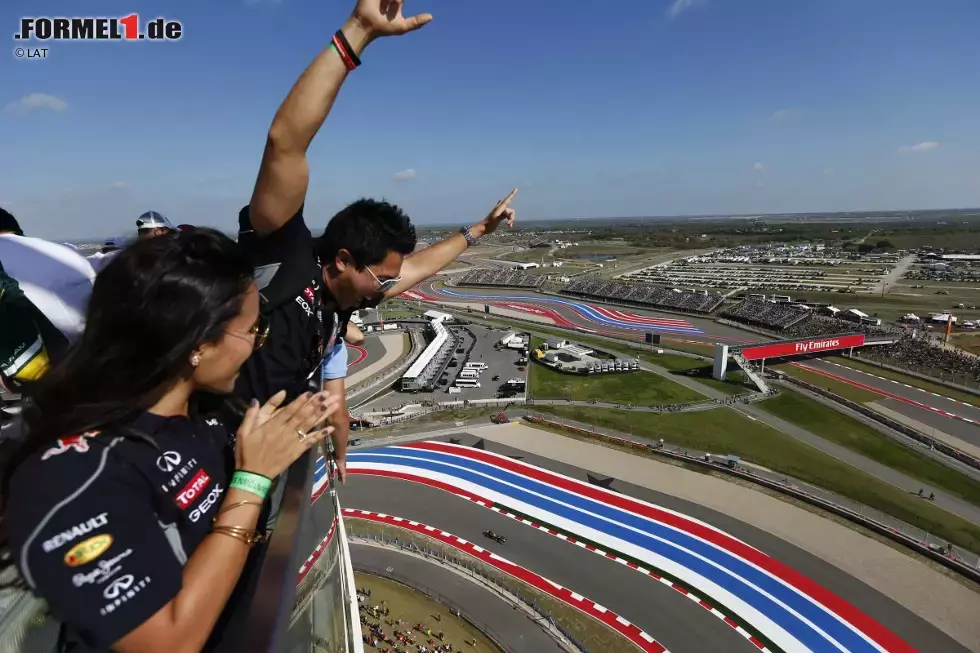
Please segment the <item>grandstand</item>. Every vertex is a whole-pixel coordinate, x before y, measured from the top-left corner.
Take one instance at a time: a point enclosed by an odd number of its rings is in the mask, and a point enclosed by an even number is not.
[[[866,348],[860,352],[861,357],[882,363],[904,368],[909,370],[962,384],[973,385],[980,381],[980,358],[954,348],[945,348],[933,341],[927,335],[917,337],[907,334],[897,342],[885,347]]]
[[[725,311],[723,316],[732,320],[777,331],[783,331],[806,320],[811,315],[806,310],[789,304],[780,304],[762,300],[752,299],[748,299]]]
[[[707,314],[719,306],[724,299],[720,294],[703,291],[699,292],[685,291],[647,284],[632,284],[614,281],[592,280],[580,280],[571,283],[561,291],[563,294],[609,301],[645,308],[663,308],[687,312]]]
[[[445,368],[450,358],[456,345],[456,338],[444,324],[446,317],[452,317],[445,315],[431,320],[430,325],[432,339],[427,346],[400,379],[400,387],[401,391],[414,392],[434,389],[436,380]]]
[[[748,299],[724,311],[722,316],[728,319],[767,330],[795,337],[813,337],[839,335],[853,333],[863,333],[868,336],[888,336],[896,334],[893,330],[843,319],[815,315],[807,309],[789,304],[779,304],[762,300]]]
[[[544,276],[506,269],[478,269],[470,272],[463,276],[457,283],[462,286],[482,286],[528,288],[539,288],[544,281]]]

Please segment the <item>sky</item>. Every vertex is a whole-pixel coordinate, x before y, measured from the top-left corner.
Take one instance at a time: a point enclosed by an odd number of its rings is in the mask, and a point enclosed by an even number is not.
[[[317,232],[335,211],[359,197],[382,197],[402,205],[418,224],[471,224],[516,185],[518,218],[537,219],[963,207],[980,205],[980,47],[975,32],[980,16],[977,0],[573,0],[563,3],[516,0],[406,0],[406,14],[429,11],[436,19],[417,33],[377,41],[362,55],[363,65],[349,77],[328,120],[311,147],[307,220]],[[292,84],[349,13],[354,3],[341,0],[206,0],[199,2],[87,0],[85,15],[69,0],[5,0],[0,5],[0,32],[8,31],[9,53],[0,56],[0,205],[17,215],[28,234],[61,239],[131,233],[137,214],[152,208],[182,222],[234,230],[238,209],[249,200],[270,119]],[[159,16],[182,21],[184,38],[176,42],[47,42],[46,58],[17,59],[14,47],[33,45],[11,38],[22,16],[123,16],[137,12],[143,21]]]

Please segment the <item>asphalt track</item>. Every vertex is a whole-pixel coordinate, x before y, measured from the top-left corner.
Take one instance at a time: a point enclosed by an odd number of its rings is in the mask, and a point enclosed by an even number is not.
[[[563,649],[523,611],[517,610],[485,587],[443,567],[400,552],[367,545],[351,543],[351,556],[356,569],[364,568],[371,573],[391,568],[394,574],[416,581],[440,594],[455,606],[474,618],[477,627],[485,627],[493,632],[508,653],[563,653]]]
[[[887,407],[922,423],[976,446],[980,446],[980,408],[924,390],[821,359],[812,359],[802,365],[827,376],[879,394]]]
[[[559,326],[574,326],[600,334],[636,340],[644,340],[646,332],[659,333],[666,340],[686,341],[708,344],[719,342],[738,344],[763,341],[762,337],[719,324],[709,319],[630,308],[607,306],[595,302],[569,297],[560,297],[522,290],[475,288],[447,288],[439,281],[429,280],[405,294],[406,298],[445,302],[484,302],[510,309],[549,317]]]
[[[474,541],[482,541],[481,531],[491,528],[508,538],[507,545],[486,544],[492,550],[499,546],[501,554],[620,613],[673,651],[740,651],[757,649],[718,618],[670,588],[623,565],[561,541],[551,535],[475,505],[446,492],[408,481],[376,477],[367,478],[353,474],[340,499],[345,507],[378,511],[427,523]],[[717,527],[786,564],[843,598],[913,647],[929,652],[966,651],[959,644],[893,601],[831,565],[767,533],[707,508],[615,480],[610,489],[674,510]],[[487,441],[487,450],[518,457],[526,462],[578,479],[588,479],[587,472]],[[472,444],[476,439],[466,434],[459,436],[463,444]]]
[[[348,362],[348,369],[355,367],[363,362],[368,358],[369,354],[367,349],[363,347],[349,344],[347,344]]]

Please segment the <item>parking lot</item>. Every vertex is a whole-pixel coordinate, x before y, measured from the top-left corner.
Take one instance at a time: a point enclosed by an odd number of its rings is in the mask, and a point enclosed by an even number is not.
[[[449,324],[449,328],[456,334],[460,342],[453,354],[455,365],[451,362],[437,381],[436,391],[413,393],[394,390],[375,399],[361,409],[366,412],[398,408],[403,405],[427,401],[440,403],[457,400],[493,399],[500,396],[501,387],[509,380],[519,378],[526,380],[526,366],[517,366],[522,354],[519,350],[502,348],[498,350],[494,346],[501,338],[514,331],[494,329],[473,325],[460,326]],[[484,363],[489,367],[482,371],[477,379],[481,387],[461,388],[459,393],[448,392],[467,362]],[[524,372],[518,368],[524,367]]]
[[[456,327],[464,339],[464,353],[456,353],[455,357],[458,362],[456,367],[446,368],[446,385],[439,384],[440,390],[436,392],[436,401],[446,401],[454,399],[488,399],[497,397],[503,385],[509,380],[519,378],[526,379],[526,364],[524,365],[525,371],[520,371],[517,363],[523,354],[519,351],[505,348],[497,349],[493,346],[510,331],[496,330],[468,324],[466,327]],[[460,393],[449,394],[446,389],[450,387],[463,367],[468,362],[483,363],[489,367],[479,375],[480,388],[463,388]]]

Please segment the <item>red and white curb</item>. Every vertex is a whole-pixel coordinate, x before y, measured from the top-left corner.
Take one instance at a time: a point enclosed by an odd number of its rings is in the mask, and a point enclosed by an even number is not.
[[[647,633],[617,614],[579,594],[514,563],[471,542],[431,526],[386,514],[355,509],[343,508],[343,516],[392,525],[433,538],[464,552],[518,579],[598,620],[624,636],[644,651],[650,653],[667,653],[667,649]]]
[[[685,588],[658,574],[653,571],[590,544],[579,541],[572,537],[495,506],[488,506],[482,501],[473,501],[493,511],[536,529],[592,552],[603,557],[617,562],[648,576],[673,589],[720,619],[755,646],[761,651],[772,653],[765,645],[731,618],[721,612],[707,601],[699,597]]]
[[[338,519],[335,517],[326,536],[321,541],[312,553],[299,569],[297,584],[301,583],[309,571],[329,545],[335,534],[338,523]]]
[[[430,481],[429,486],[436,487],[462,499],[476,504],[531,526],[547,533],[625,565],[665,584],[708,610],[761,650],[772,653],[767,647],[737,622],[717,609],[706,600],[699,597],[686,588],[673,583],[653,571],[628,561],[606,551],[578,541],[573,537],[548,528],[513,514],[496,506],[489,500],[473,493],[454,487],[446,486]],[[349,473],[360,475],[377,475],[398,478],[412,482],[427,482],[423,479],[411,478],[396,474],[352,468]]]
[[[833,374],[832,373],[798,363],[792,363],[794,366],[809,372],[823,376],[885,397],[893,399],[912,406],[954,419],[973,424],[978,424],[974,420],[904,397],[889,392],[857,381]]]
[[[934,392],[915,386],[888,378],[869,372],[834,362],[826,361],[831,364],[846,370],[863,374],[894,384],[903,386],[910,389],[918,391],[972,408],[978,408],[977,405]],[[965,418],[964,421],[971,421]]]

